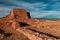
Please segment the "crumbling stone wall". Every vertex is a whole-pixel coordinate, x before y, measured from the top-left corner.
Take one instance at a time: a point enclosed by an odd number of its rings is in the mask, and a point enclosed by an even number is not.
[[[60,26],[60,21],[52,21],[52,20],[37,20],[37,19],[31,18],[29,12],[26,11],[25,9],[14,8],[13,10],[11,10],[10,14],[5,17],[4,18],[0,19],[0,24],[1,22],[6,25],[4,27],[8,27],[9,26],[9,30],[11,26],[12,29],[17,29],[18,27],[19,31],[21,31],[19,28],[21,28],[23,26],[25,28],[31,29],[31,30],[38,31],[38,32],[42,32],[46,34],[47,33],[47,34],[50,34],[54,36],[57,36],[60,37],[60,31],[59,31],[60,29],[59,29],[60,28],[59,26]],[[24,24],[24,25],[21,25],[21,24]],[[58,30],[56,30],[57,28]],[[7,24],[8,24],[8,25]],[[11,25],[10,24],[11,24]],[[10,25],[10,26],[9,25]],[[58,33],[59,32],[59,33]]]
[[[12,14],[13,12],[14,16],[17,16],[21,18],[28,18],[27,13],[28,12],[24,9],[14,8],[11,13]]]

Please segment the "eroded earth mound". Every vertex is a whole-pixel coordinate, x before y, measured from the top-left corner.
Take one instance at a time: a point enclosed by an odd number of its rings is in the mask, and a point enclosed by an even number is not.
[[[10,14],[5,17],[1,18],[0,19],[0,40],[60,40],[60,20],[56,21],[52,20],[40,20],[33,18],[31,18],[29,12],[28,12],[24,9],[14,8],[10,13]]]

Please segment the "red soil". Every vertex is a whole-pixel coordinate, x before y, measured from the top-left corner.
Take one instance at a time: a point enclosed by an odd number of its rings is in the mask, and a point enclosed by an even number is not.
[[[0,29],[4,30],[6,32],[1,33],[0,34],[3,35],[4,35],[4,36],[1,36],[0,39],[3,40],[3,39],[6,40],[6,39],[11,40],[55,40],[59,39],[60,37],[60,20],[56,21],[50,20],[39,20],[32,18],[29,17],[29,15],[25,9],[14,8],[10,13],[10,14],[5,17],[1,18],[0,21]],[[6,33],[12,33],[12,35],[7,37],[6,38],[5,35]],[[13,37],[13,38],[12,39],[12,37]],[[57,38],[58,39],[56,39],[56,38]]]

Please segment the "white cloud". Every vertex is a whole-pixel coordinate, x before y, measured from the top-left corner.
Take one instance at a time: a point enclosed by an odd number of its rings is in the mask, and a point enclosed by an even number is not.
[[[19,7],[23,6],[21,7],[24,8],[34,10],[40,10],[41,8],[41,10],[45,8],[46,8],[47,4],[43,3],[44,2],[36,3],[31,3],[19,1],[9,1],[10,3],[18,5]],[[39,7],[40,7],[40,8],[39,9]]]
[[[46,18],[47,15],[49,19],[50,18],[52,18],[48,16],[51,15],[52,16],[53,15],[52,19],[53,18],[56,16],[57,17],[55,18],[60,17],[60,11],[42,11],[40,12],[33,12],[33,14],[30,14],[34,17],[32,18]],[[35,14],[35,16],[32,15]],[[37,15],[37,13],[38,13],[38,14]]]
[[[1,6],[0,4],[0,17],[4,17],[4,16],[8,15],[11,9],[7,7]]]
[[[36,17],[39,18],[40,17],[41,18],[41,17],[45,17],[49,15],[56,15],[56,18],[60,17],[60,11],[44,11],[45,8],[49,5],[44,3],[44,2],[40,2],[40,3],[28,3],[28,2],[16,1],[16,0],[10,0],[10,1],[9,0],[6,0],[8,3],[15,4],[19,6],[9,6],[8,8],[7,6],[2,6],[2,5],[0,5],[0,15],[3,15],[3,16],[5,15],[8,14],[9,11],[11,10],[11,8],[18,7],[18,8],[24,8],[27,9],[30,13],[31,14],[31,17]],[[60,6],[59,5],[60,5],[60,3],[59,2],[55,2],[54,4],[50,5],[51,8],[53,9],[54,8],[54,10],[57,9],[57,10],[60,9]],[[51,0],[54,1],[54,0]],[[59,8],[57,9],[57,8]],[[30,11],[29,10],[30,10]],[[50,18],[50,17],[49,17]]]

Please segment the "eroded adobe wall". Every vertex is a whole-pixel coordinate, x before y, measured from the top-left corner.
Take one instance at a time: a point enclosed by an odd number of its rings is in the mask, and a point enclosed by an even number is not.
[[[4,20],[5,18],[5,20],[16,19],[22,20],[26,19],[31,18],[30,15],[31,14],[24,9],[14,8],[14,9],[10,11],[9,15],[5,16],[7,17],[0,18]]]
[[[24,9],[14,8],[11,13],[15,14],[14,15],[14,17],[24,18],[28,18],[27,11]]]
[[[60,26],[59,28],[60,24],[60,21],[55,21],[49,20],[45,20],[41,21],[43,20],[39,20],[31,18],[30,19],[30,14],[27,14],[26,10],[24,9],[14,8],[10,13],[9,15],[4,18],[6,19],[10,19],[8,20],[13,19],[13,20],[16,19],[16,21],[23,22],[30,25],[29,29],[30,28],[36,30],[40,32],[47,33],[55,36],[59,36],[60,38],[60,28],[59,30]],[[12,27],[14,23],[15,26],[15,22],[12,22]],[[47,30],[48,28],[48,32]],[[28,15],[29,15],[29,16],[28,17]],[[5,20],[4,21],[5,23]],[[53,28],[52,29],[52,27],[53,27]],[[57,31],[57,29],[58,29],[58,30]],[[56,33],[55,34],[55,32],[56,32]],[[59,32],[59,33],[58,34],[58,32]]]

